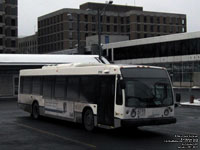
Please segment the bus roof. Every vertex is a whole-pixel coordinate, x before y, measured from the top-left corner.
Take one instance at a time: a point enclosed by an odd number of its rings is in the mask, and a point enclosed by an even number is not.
[[[0,54],[0,65],[41,65],[61,64],[72,63],[103,63],[99,60],[99,56],[97,55],[64,55],[40,54]],[[107,64],[110,63],[104,58],[103,57],[103,61]]]
[[[149,66],[135,65],[124,65],[106,64],[87,63],[73,63],[71,64],[65,64],[55,65],[45,66],[40,69],[30,69],[22,70],[20,71],[20,75],[25,76],[29,76],[34,75],[32,76],[39,75],[70,75],[89,74],[93,75],[96,74],[100,75],[101,74],[121,74],[120,68],[144,68],[165,69],[165,68]]]

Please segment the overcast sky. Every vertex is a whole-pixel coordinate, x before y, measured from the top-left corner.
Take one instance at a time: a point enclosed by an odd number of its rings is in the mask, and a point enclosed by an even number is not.
[[[78,9],[80,4],[87,2],[99,2],[103,3],[107,0],[52,0],[18,0],[18,9],[19,35],[20,37],[29,35],[34,34],[35,31],[37,31],[37,19],[38,17],[49,13],[63,8],[76,8]],[[136,6],[143,6],[144,11],[154,11],[163,12],[178,13],[182,13],[187,15],[187,26],[188,32],[200,31],[200,0],[134,0],[113,0],[113,4],[132,5],[136,4]]]

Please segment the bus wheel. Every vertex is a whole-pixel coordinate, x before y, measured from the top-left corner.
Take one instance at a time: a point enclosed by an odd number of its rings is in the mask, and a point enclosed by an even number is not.
[[[92,131],[94,128],[94,118],[93,113],[91,109],[87,109],[84,114],[83,122],[84,124],[84,128],[88,131]]]
[[[39,106],[37,102],[34,102],[32,108],[32,112],[31,116],[35,119],[38,119],[39,117]]]

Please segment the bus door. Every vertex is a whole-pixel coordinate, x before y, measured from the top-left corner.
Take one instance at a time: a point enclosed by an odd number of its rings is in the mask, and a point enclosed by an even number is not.
[[[114,124],[114,103],[115,81],[115,76],[103,76],[101,77],[100,78],[100,96],[97,103],[97,120],[98,124],[113,126]]]

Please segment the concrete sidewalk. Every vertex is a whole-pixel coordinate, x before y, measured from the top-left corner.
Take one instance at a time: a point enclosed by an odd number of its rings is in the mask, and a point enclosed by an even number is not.
[[[183,102],[179,104],[182,106],[185,107],[193,107],[198,108],[199,107],[200,109],[200,99],[194,99],[194,103],[187,102]]]

